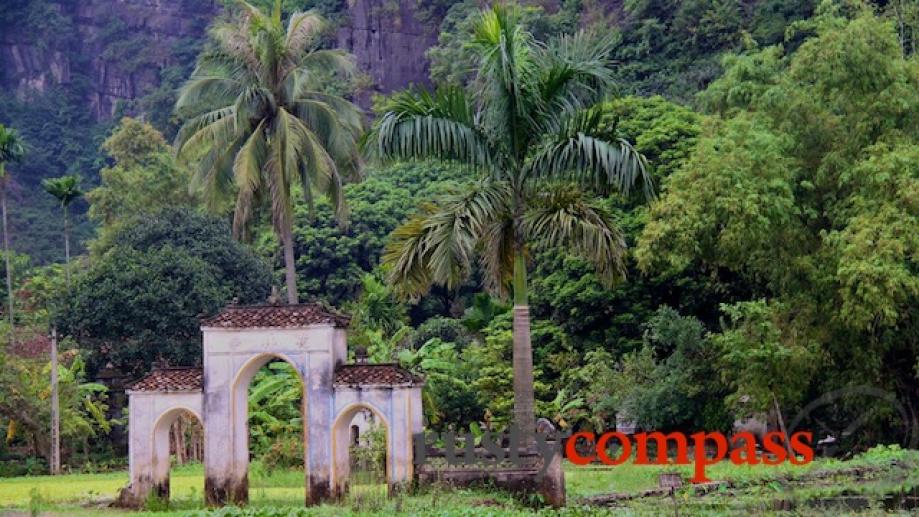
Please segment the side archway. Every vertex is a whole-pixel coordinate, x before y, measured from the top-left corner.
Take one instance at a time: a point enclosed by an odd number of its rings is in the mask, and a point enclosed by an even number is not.
[[[153,451],[152,465],[153,475],[152,493],[162,500],[168,501],[170,497],[170,470],[171,466],[170,435],[173,424],[183,415],[191,415],[203,428],[203,421],[199,411],[185,406],[180,405],[166,411],[157,418],[153,426],[151,450]]]
[[[202,370],[197,368],[162,368],[155,370],[129,387],[126,391],[129,398],[129,457],[130,485],[120,493],[117,504],[124,506],[140,506],[152,493],[164,499],[169,497],[170,443],[170,427],[183,414],[192,415],[203,427]]]
[[[352,422],[355,416],[362,410],[369,410],[385,429],[386,458],[384,471],[388,490],[393,489],[392,462],[393,436],[391,424],[380,409],[367,402],[355,402],[343,408],[335,418],[332,428],[332,492],[334,497],[340,498],[345,496],[349,491],[351,470],[350,449],[352,438]]]

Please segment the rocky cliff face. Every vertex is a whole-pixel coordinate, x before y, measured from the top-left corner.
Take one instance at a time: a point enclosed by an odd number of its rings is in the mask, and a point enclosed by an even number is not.
[[[219,11],[213,0],[45,0],[21,9],[22,15],[8,16],[6,25],[0,28],[0,84],[22,98],[44,91],[52,84],[70,84],[81,81],[93,114],[99,119],[110,117],[118,101],[138,98],[157,86],[161,70],[179,62],[174,48],[188,38],[201,38],[210,19]]]
[[[401,89],[411,84],[427,84],[429,64],[424,52],[437,43],[437,26],[439,21],[425,23],[421,19],[417,0],[399,0],[395,2],[384,0],[356,0],[348,3],[348,14],[346,21],[338,31],[338,46],[351,52],[354,56],[360,69],[369,75],[373,82],[370,91],[363,92],[360,100],[365,106],[371,94]]]
[[[167,67],[192,61],[195,56],[181,55],[177,49],[203,37],[207,24],[221,9],[214,0],[32,0],[19,9],[24,13],[42,7],[41,15],[7,16],[7,20],[42,19],[42,27],[9,21],[0,27],[0,85],[21,99],[43,92],[55,84],[73,85],[76,81],[84,88],[91,111],[98,120],[111,117],[119,101],[129,101],[147,94],[159,84],[161,72]],[[339,46],[353,53],[361,69],[370,76],[372,83],[360,100],[366,105],[371,94],[402,88],[412,83],[421,84],[428,81],[428,64],[424,54],[436,41],[438,21],[420,22],[417,0],[355,0],[345,3],[347,11],[337,36]]]

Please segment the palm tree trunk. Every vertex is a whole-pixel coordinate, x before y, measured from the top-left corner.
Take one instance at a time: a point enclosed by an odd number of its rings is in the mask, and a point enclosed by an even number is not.
[[[284,230],[282,238],[284,250],[285,271],[287,295],[289,304],[298,304],[298,297],[296,279],[295,258],[294,254],[292,228],[289,226]]]
[[[12,276],[8,225],[6,195],[6,190],[9,178],[5,177],[0,180],[0,211],[2,211],[3,240],[6,272],[6,284],[8,295],[8,314],[10,326],[10,342],[15,344],[15,331],[12,282]]]
[[[69,216],[68,205],[62,205],[64,221],[64,233],[65,255],[65,277],[67,286],[69,287],[70,281],[70,239]]]
[[[528,449],[533,443],[533,434],[535,430],[533,363],[530,330],[529,308],[527,298],[527,276],[525,258],[522,246],[517,246],[514,259],[513,284],[514,297],[513,322],[514,410],[513,409],[514,423],[521,432],[521,444]]]

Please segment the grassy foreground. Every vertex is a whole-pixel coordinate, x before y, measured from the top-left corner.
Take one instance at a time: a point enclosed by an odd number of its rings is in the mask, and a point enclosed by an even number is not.
[[[909,508],[908,494],[919,495],[919,451],[880,447],[849,461],[819,460],[805,466],[738,466],[725,462],[707,468],[710,478],[730,483],[706,496],[694,495],[690,489],[679,491],[674,498],[655,496],[618,501],[609,506],[587,506],[587,497],[608,493],[637,494],[656,487],[658,475],[665,467],[627,464],[611,467],[565,465],[569,505],[562,513],[568,515],[593,515],[607,513],[655,514],[672,505],[678,505],[681,515],[722,515],[740,511],[764,514],[788,510],[798,514],[857,513],[881,513]],[[431,488],[395,499],[386,499],[370,487],[356,486],[346,501],[304,509],[304,475],[299,471],[265,473],[255,465],[250,475],[250,507],[207,510],[202,506],[203,470],[200,464],[174,468],[171,479],[172,502],[155,502],[142,512],[129,512],[108,508],[108,504],[127,480],[127,473],[75,474],[55,477],[41,476],[0,479],[0,515],[36,514],[47,515],[155,515],[161,517],[176,515],[278,517],[296,515],[390,515],[394,514],[427,515],[515,515],[556,513],[548,509],[534,510],[536,501],[518,500],[499,490]],[[691,466],[676,468],[687,478],[691,475]]]

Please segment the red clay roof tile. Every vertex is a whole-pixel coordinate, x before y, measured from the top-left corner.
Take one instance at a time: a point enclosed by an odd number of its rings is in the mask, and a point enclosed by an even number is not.
[[[424,383],[421,378],[394,364],[350,364],[339,366],[335,371],[333,385],[357,386],[362,385],[418,385]]]
[[[297,305],[267,305],[245,306],[229,306],[216,315],[202,320],[201,327],[234,328],[296,328],[319,324],[331,324],[339,328],[347,327],[349,321],[348,317],[330,310],[318,304],[299,304]]]
[[[128,386],[128,390],[136,391],[157,392],[184,391],[201,391],[203,382],[203,370],[200,368],[167,368],[155,369],[146,376]]]

